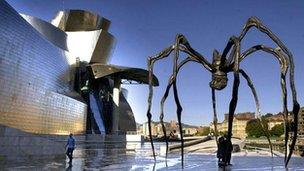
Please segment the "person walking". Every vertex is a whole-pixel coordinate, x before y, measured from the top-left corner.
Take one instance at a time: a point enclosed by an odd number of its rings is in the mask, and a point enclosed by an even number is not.
[[[231,162],[231,157],[233,149],[233,146],[230,138],[230,141],[227,136],[226,134],[225,137],[224,144],[226,144],[226,155],[225,164],[228,165],[232,165]]]
[[[71,163],[73,158],[73,152],[75,148],[75,139],[73,138],[73,134],[71,133],[68,138],[67,143],[66,142],[65,148],[67,148],[66,151],[66,155],[67,155],[69,159],[69,163]]]
[[[221,136],[218,140],[218,148],[217,152],[218,164],[219,167],[223,167],[225,165],[225,161],[226,151],[227,146],[225,142],[225,138]]]

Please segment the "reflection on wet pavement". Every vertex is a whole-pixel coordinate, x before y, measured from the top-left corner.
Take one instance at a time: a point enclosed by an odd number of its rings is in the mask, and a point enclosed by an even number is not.
[[[21,159],[13,161],[2,161],[0,169],[11,170],[80,170],[181,170],[180,155],[178,152],[170,153],[166,162],[164,156],[158,156],[155,164],[154,161],[149,143],[141,144],[129,143],[131,144],[119,143],[86,143],[77,147],[74,153],[74,158],[71,166],[69,166],[67,159],[57,159],[51,160],[41,159],[37,160],[29,159]],[[248,156],[234,155],[232,160],[233,166],[228,167],[226,170],[285,170],[282,157],[276,157],[272,158],[267,156],[259,157],[261,156]],[[201,154],[185,154],[185,165],[184,170],[222,170],[217,167],[217,159],[215,155]],[[289,170],[304,170],[304,159],[299,157],[293,157],[289,166]],[[159,155],[160,143],[156,143],[156,150]]]

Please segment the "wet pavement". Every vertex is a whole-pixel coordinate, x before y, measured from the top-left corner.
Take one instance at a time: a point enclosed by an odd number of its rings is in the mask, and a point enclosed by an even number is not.
[[[160,170],[181,170],[181,160],[179,152],[170,153],[166,162],[164,156],[158,156],[155,163],[152,155],[151,148],[149,143],[141,144],[105,143],[101,144],[91,143],[88,143],[78,146],[74,153],[74,158],[71,166],[69,165],[67,159],[40,160],[26,159],[22,159],[14,161],[6,161],[0,166],[0,170],[71,170],[75,171],[82,170]],[[272,158],[266,155],[248,155],[244,156],[243,153],[235,153],[232,160],[233,166],[229,166],[226,170],[263,170],[267,171],[286,170],[304,170],[304,158],[298,157],[293,157],[290,162],[288,169],[284,169],[283,157],[276,157]],[[193,171],[198,170],[223,170],[217,167],[217,159],[214,154],[191,153],[185,155],[185,163],[184,170],[189,170]],[[156,150],[159,155],[160,143],[156,143]]]

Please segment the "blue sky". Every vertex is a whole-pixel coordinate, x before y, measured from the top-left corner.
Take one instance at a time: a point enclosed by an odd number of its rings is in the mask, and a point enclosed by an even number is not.
[[[117,44],[111,62],[113,64],[143,68],[147,68],[146,58],[159,52],[173,43],[176,34],[180,33],[185,35],[193,47],[210,61],[212,60],[212,51],[216,49],[222,52],[230,36],[239,34],[247,19],[251,16],[257,16],[281,39],[294,55],[296,86],[298,93],[298,101],[303,104],[304,89],[303,85],[304,77],[304,25],[303,21],[304,13],[304,1],[287,1],[283,0],[269,1],[262,0],[248,1],[228,1],[170,0],[163,1],[159,0],[150,1],[136,0],[81,0],[8,0],[9,4],[13,6],[18,12],[34,16],[48,21],[55,15],[56,11],[64,9],[83,9],[95,12],[111,20],[112,24],[109,31],[117,38]],[[178,84],[180,99],[184,109],[182,119],[185,123],[197,125],[208,125],[212,120],[211,91],[209,87],[211,76],[203,67],[198,64],[191,63],[184,66],[178,77]],[[256,87],[261,103],[262,113],[276,113],[282,110],[279,67],[278,62],[271,55],[261,52],[257,52],[241,63],[241,67],[250,75]],[[132,108],[137,122],[141,123],[146,121],[148,86],[144,85],[125,85],[129,92],[128,99]],[[155,74],[159,77],[160,85],[154,89],[153,111],[153,120],[159,120],[159,102],[165,90],[168,78],[172,70],[172,55],[166,59],[157,63],[155,67]],[[255,103],[245,80],[241,79],[239,91],[239,101],[236,112],[255,112]],[[241,43],[242,52],[252,46],[259,44],[276,47],[266,36],[253,28]],[[223,91],[217,91],[218,109],[219,120],[223,120],[223,115],[228,112],[228,108],[231,95],[233,78],[229,75],[229,84]],[[172,91],[165,105],[165,121],[176,119],[175,106]],[[289,96],[289,110],[291,106],[291,96]],[[288,94],[292,93],[288,87]]]

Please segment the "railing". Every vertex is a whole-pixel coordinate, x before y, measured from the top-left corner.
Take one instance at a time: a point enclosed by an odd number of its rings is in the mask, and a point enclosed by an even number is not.
[[[267,140],[246,140],[245,143],[245,148],[249,147],[250,148],[255,148],[260,149],[264,151],[270,151],[269,146],[269,144]],[[272,140],[272,143],[273,151],[276,151],[280,153],[284,153],[284,149],[285,149],[283,140],[281,141]],[[298,154],[297,155],[301,154],[304,149],[304,145],[300,144],[296,144],[294,152],[294,154]]]
[[[265,151],[270,152],[270,149],[268,148],[256,147],[258,146],[245,145],[245,149],[249,149],[257,151]],[[284,154],[280,151],[277,151],[276,148],[273,148],[273,154],[276,156],[281,156]],[[273,147],[275,147],[274,145]]]

